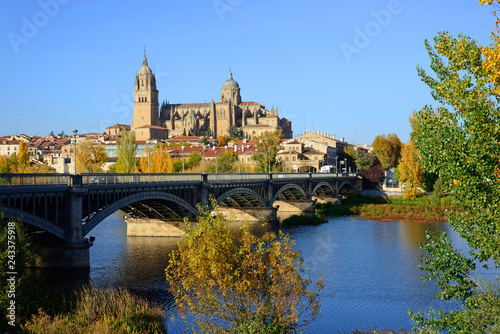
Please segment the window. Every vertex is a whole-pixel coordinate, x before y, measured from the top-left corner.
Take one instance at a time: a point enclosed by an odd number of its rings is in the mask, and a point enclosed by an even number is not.
[[[147,97],[143,98],[145,99],[145,102],[147,102]]]

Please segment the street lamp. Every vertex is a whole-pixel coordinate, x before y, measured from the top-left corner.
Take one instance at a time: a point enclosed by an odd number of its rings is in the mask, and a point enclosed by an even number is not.
[[[335,168],[336,166],[336,172],[338,175],[338,161],[337,163],[338,156],[336,156],[335,159],[336,163]]]
[[[247,172],[247,168],[246,170],[247,164],[247,160],[246,156],[247,152],[244,153],[245,165],[245,173]]]
[[[217,150],[215,150],[216,165],[216,173],[218,173],[218,165],[217,154]]]
[[[291,158],[291,153],[292,153],[290,150],[289,155],[289,161],[290,173],[292,173],[292,169]]]
[[[309,164],[308,169],[309,174],[311,171],[311,159],[309,154],[308,157],[308,166]]]
[[[73,136],[74,136],[73,140],[74,148],[74,173],[76,176],[76,141],[77,143],[76,137],[78,130],[75,129],[71,132],[73,132]]]
[[[238,156],[239,166],[239,173],[241,173],[241,163],[240,156],[238,153],[237,158]],[[236,151],[239,152],[240,148],[238,147],[237,146]]]
[[[146,142],[147,144],[148,160],[148,175],[150,172],[150,151],[149,146],[151,138],[147,138]]]
[[[184,162],[184,152],[185,146],[182,146],[182,155],[183,169],[183,174],[184,172],[185,165]]]
[[[269,160],[268,173],[271,173],[271,150],[270,148],[268,149],[269,157],[268,155]]]
[[[204,175],[205,171],[205,155],[204,157],[205,151],[205,145],[203,145],[203,151],[202,149],[203,158],[202,160],[203,172],[202,172]]]

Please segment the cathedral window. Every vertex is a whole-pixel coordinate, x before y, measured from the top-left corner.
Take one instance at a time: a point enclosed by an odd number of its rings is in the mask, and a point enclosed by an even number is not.
[[[142,86],[144,86],[144,80],[142,80]]]
[[[145,102],[147,102],[147,97],[145,97]]]

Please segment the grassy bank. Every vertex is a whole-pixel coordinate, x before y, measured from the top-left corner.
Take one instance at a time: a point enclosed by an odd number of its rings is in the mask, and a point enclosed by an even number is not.
[[[162,308],[157,305],[152,305],[143,299],[136,297],[126,290],[116,289],[99,289],[93,286],[84,286],[75,293],[75,303],[72,308],[69,302],[68,309],[64,312],[51,316],[41,309],[28,322],[21,326],[23,333],[41,334],[46,333],[166,333],[165,318]]]
[[[342,204],[338,205],[334,204],[317,204],[317,208],[322,215],[333,217],[348,215],[357,215],[367,219],[384,220],[394,220],[411,221],[434,222],[446,221],[445,212],[446,209],[451,209],[452,205],[450,199],[446,197],[440,199],[429,196],[420,197],[414,200],[409,200],[401,198],[372,197],[357,195],[353,195],[342,200]]]

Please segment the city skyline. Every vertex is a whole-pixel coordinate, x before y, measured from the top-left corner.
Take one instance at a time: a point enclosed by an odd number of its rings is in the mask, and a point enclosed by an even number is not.
[[[481,6],[476,2],[389,1],[345,3],[274,2],[222,0],[181,3],[89,2],[83,3],[67,0],[42,0],[37,2],[3,4],[0,32],[2,36],[2,72],[0,108],[0,134],[48,135],[50,131],[70,133],[75,127],[80,132],[103,132],[106,127],[117,123],[131,124],[133,112],[134,78],[142,63],[143,49],[146,44],[149,64],[156,76],[160,101],[167,100],[171,103],[207,102],[218,99],[220,87],[227,78],[229,66],[240,86],[242,99],[280,108],[280,115],[292,121],[293,132],[296,136],[307,130],[316,130],[336,135],[353,144],[371,144],[376,135],[396,133],[403,142],[408,141],[410,129],[408,118],[413,110],[434,103],[429,90],[418,78],[416,65],[428,68],[429,60],[424,45],[424,39],[432,39],[438,31],[447,30],[454,34],[465,33],[485,45],[490,43],[489,34],[495,28],[490,6]]]

